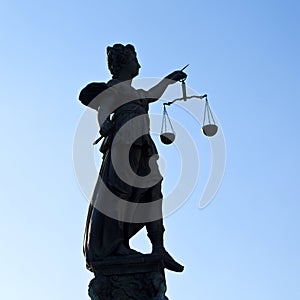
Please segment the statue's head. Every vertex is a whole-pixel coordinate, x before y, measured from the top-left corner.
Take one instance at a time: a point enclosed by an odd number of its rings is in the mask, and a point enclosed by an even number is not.
[[[140,66],[138,62],[135,49],[133,45],[129,44],[125,45],[120,44],[116,44],[111,47],[107,47],[107,57],[108,67],[114,79],[118,79],[120,74],[126,72],[132,78],[138,75]]]

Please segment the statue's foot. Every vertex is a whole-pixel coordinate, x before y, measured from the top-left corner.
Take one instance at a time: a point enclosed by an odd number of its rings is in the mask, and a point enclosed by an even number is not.
[[[164,249],[162,249],[162,250],[158,252],[156,251],[152,252],[152,254],[161,255],[163,259],[164,267],[171,271],[177,272],[181,272],[184,270],[184,266],[175,261],[169,253]]]
[[[164,251],[163,255],[163,259],[165,267],[170,270],[176,272],[182,272],[184,270],[184,266],[175,261],[170,254],[166,251]]]

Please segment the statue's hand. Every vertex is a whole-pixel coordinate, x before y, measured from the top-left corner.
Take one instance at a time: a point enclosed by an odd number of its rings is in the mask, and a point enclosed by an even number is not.
[[[170,83],[174,83],[178,81],[183,80],[187,78],[187,74],[180,70],[176,70],[178,71],[175,71],[165,77],[166,78],[171,80],[174,81]]]
[[[114,130],[114,126],[113,122],[107,119],[106,119],[101,126],[100,131],[101,136],[106,137],[111,134],[112,134]]]

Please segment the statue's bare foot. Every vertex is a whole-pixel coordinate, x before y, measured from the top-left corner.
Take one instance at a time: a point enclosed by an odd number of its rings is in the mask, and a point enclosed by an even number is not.
[[[164,249],[164,248],[159,251],[155,251],[151,253],[154,254],[162,256],[163,260],[164,266],[171,271],[177,272],[181,272],[184,270],[184,266],[183,266],[174,260],[170,254]]]
[[[172,271],[177,272],[182,272],[184,270],[184,266],[175,261],[169,253],[165,250],[163,254],[163,260],[166,268]]]

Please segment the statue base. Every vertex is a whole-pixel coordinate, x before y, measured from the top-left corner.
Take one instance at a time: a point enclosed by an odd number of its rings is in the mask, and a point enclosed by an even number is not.
[[[166,283],[163,264],[160,256],[154,255],[148,255],[138,254],[127,256],[111,257],[93,264],[93,271],[96,277],[91,280],[89,287],[89,295],[92,300],[169,300],[165,295],[166,289]]]

